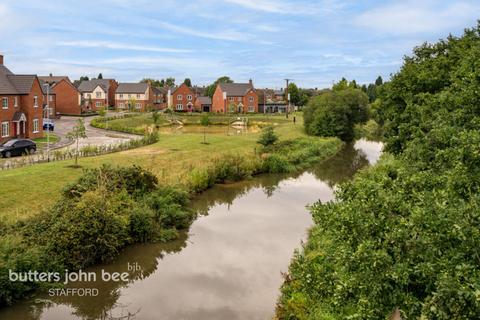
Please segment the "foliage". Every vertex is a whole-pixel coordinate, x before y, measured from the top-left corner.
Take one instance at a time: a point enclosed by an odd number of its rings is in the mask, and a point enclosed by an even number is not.
[[[272,145],[278,140],[278,136],[275,134],[273,126],[268,126],[262,129],[262,133],[260,137],[257,142],[259,144],[260,144],[265,147]]]
[[[288,92],[290,95],[290,101],[293,105],[298,106],[303,106],[307,104],[309,98],[307,93],[305,91],[298,88],[295,83],[290,83],[288,87]]]
[[[185,79],[183,83],[189,87],[192,87],[191,79],[189,78],[185,78]]]
[[[480,319],[480,275],[478,249],[480,244],[480,156],[478,149],[480,142],[480,66],[478,59],[480,52],[480,26],[466,30],[462,37],[449,37],[434,44],[425,44],[415,49],[413,57],[407,57],[399,73],[395,74],[390,82],[383,85],[379,113],[385,124],[387,147],[394,155],[386,155],[377,166],[358,175],[354,181],[344,184],[337,190],[335,202],[314,204],[311,209],[315,224],[302,251],[296,253],[284,285],[277,310],[279,319],[312,319],[323,311],[336,319],[385,319],[395,308],[399,308],[404,319]]]
[[[200,122],[200,123],[204,128],[204,143],[206,143],[206,126],[207,128],[210,124],[210,118],[208,114],[204,114],[201,119]]]
[[[354,128],[355,124],[365,122],[368,117],[368,97],[359,89],[354,89],[347,87],[343,90],[344,83],[333,91],[329,91],[311,99],[304,111],[304,123],[306,132],[311,135],[324,136],[333,136],[338,137],[345,141],[351,141],[354,137]]]

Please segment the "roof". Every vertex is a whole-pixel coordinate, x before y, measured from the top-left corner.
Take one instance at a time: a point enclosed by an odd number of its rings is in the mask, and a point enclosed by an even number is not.
[[[26,121],[26,118],[24,113],[22,112],[16,111],[18,112],[15,112],[12,120],[13,122]]]
[[[220,83],[221,90],[224,92],[227,92],[227,96],[245,96],[250,90],[254,89],[251,83]]]
[[[153,92],[156,94],[167,94],[168,89],[163,87],[152,87]]]
[[[55,84],[65,79],[69,81],[69,80],[68,76],[38,76],[39,80],[40,80],[47,83],[51,84]]]
[[[119,83],[116,93],[129,93],[140,94],[145,93],[148,87],[148,83]]]
[[[78,90],[83,93],[86,92],[93,92],[97,86],[100,86],[105,92],[109,90],[110,84],[110,80],[112,79],[91,79],[93,80],[83,81],[78,85]]]
[[[197,98],[200,103],[200,104],[205,105],[211,105],[212,103],[212,99],[210,97],[206,96],[200,96]]]

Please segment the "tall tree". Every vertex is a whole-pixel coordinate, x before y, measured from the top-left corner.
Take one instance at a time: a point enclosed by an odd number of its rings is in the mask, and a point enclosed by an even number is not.
[[[166,78],[165,83],[166,86],[171,87],[175,86],[175,78],[169,77],[170,78]]]
[[[377,86],[379,86],[383,85],[383,80],[381,76],[378,76],[378,77],[375,82],[376,87]]]
[[[79,119],[78,119],[76,124],[72,129],[71,131],[67,133],[67,138],[74,140],[76,140],[76,144],[75,163],[75,167],[78,167],[79,147],[79,139],[82,138],[87,138],[85,124],[83,119],[81,118]]]
[[[103,77],[102,73],[99,73],[97,79],[103,79]]]
[[[190,78],[186,78],[183,83],[189,87],[192,87],[191,79]]]
[[[81,76],[79,80],[80,82],[83,81],[89,81],[89,77],[87,76]]]
[[[205,94],[211,98],[212,98],[215,92],[216,88],[219,83],[233,83],[234,81],[227,76],[223,76],[219,78],[206,88]]]

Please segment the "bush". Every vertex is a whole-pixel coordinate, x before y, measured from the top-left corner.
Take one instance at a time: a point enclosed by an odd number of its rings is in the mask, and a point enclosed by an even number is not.
[[[256,142],[266,147],[272,145],[278,140],[278,136],[275,134],[273,126],[268,126],[262,129],[262,133],[258,141]]]

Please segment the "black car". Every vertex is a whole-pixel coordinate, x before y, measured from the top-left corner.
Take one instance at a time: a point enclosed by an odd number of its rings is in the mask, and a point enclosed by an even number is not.
[[[13,139],[8,141],[2,145],[0,145],[0,157],[7,158],[14,156],[20,156],[26,154],[31,154],[35,153],[37,148],[36,143],[30,140],[26,139]]]

